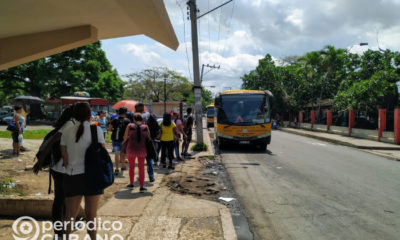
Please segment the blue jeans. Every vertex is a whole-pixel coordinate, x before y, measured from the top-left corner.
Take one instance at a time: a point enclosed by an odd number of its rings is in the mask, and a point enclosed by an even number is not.
[[[153,159],[151,159],[147,157],[146,156],[147,168],[148,175],[150,179],[154,179],[153,161]]]

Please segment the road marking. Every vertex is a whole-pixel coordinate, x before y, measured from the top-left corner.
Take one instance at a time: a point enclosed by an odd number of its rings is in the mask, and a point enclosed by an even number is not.
[[[327,144],[322,143],[310,142],[306,142],[309,144],[317,146],[327,146]]]

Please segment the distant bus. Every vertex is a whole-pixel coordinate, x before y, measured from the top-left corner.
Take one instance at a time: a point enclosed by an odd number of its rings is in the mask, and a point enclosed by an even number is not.
[[[214,103],[211,104],[206,107],[207,126],[207,128],[215,126],[214,125]]]
[[[215,117],[214,121],[215,125],[216,138],[219,148],[222,149],[229,144],[234,144],[256,146],[263,150],[265,150],[271,141],[271,108],[273,97],[272,93],[268,90],[264,91],[254,90],[228,90],[217,94],[215,98]]]

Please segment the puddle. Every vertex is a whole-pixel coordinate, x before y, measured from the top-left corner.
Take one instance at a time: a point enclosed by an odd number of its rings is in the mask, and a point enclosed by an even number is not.
[[[232,218],[234,226],[236,231],[237,237],[238,240],[247,240],[254,239],[253,233],[250,230],[249,223],[248,225],[247,218],[242,214],[232,214]]]

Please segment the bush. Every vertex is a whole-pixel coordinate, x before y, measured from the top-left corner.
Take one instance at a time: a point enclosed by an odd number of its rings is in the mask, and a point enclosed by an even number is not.
[[[207,144],[203,143],[204,144],[196,144],[193,146],[192,146],[191,150],[194,151],[198,152],[203,151],[207,151],[208,149],[208,148]]]

